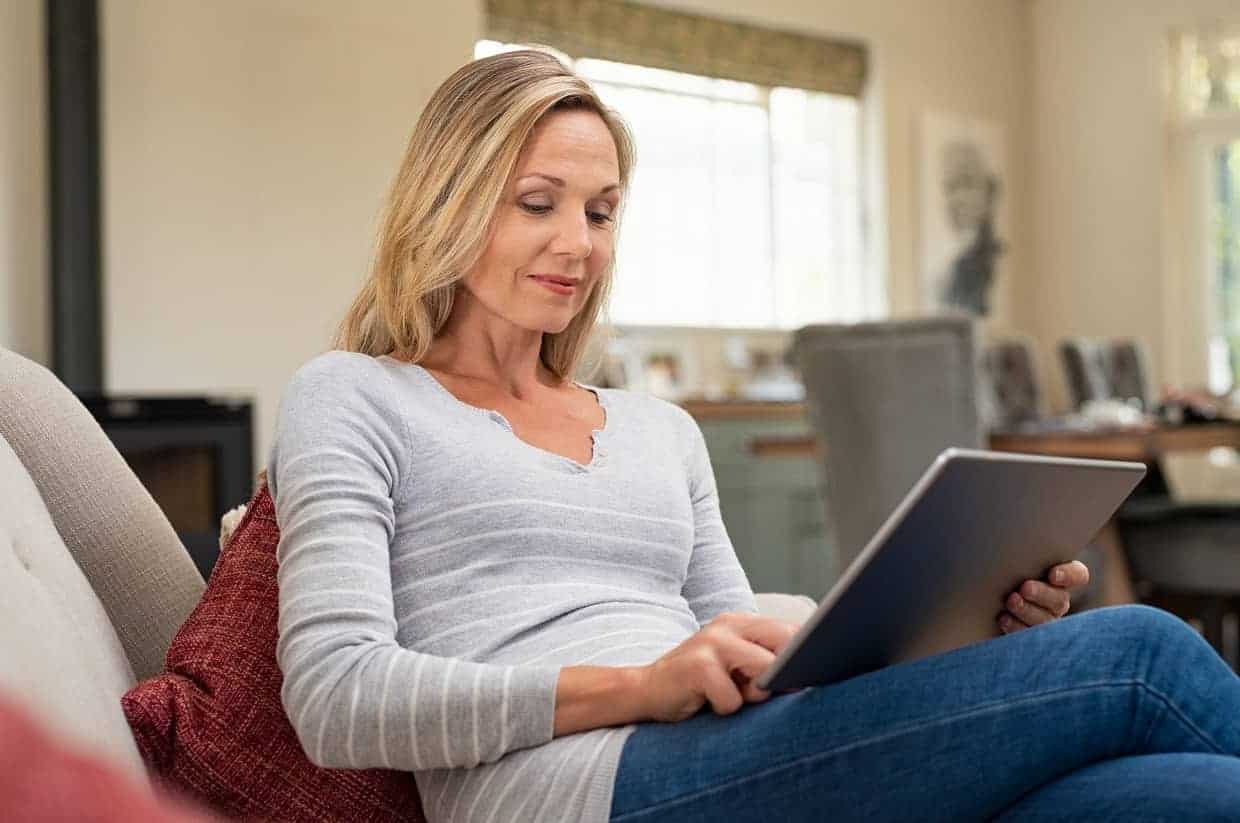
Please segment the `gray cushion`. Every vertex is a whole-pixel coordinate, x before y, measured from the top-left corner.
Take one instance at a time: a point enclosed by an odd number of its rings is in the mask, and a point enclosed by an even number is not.
[[[72,393],[45,368],[0,347],[0,437],[6,439],[28,472],[47,506],[57,531],[91,584],[113,624],[138,678],[162,672],[164,655],[175,632],[201,595],[204,583],[168,521],[92,417]]]
[[[0,438],[0,689],[16,696],[51,728],[138,774],[144,774],[142,763],[120,707],[120,696],[134,683],[132,670],[119,640],[94,591],[64,545],[33,482],[6,441]]]

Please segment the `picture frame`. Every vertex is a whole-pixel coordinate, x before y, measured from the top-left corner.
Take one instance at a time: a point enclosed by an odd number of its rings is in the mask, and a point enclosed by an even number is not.
[[[926,313],[965,312],[977,316],[990,315],[993,291],[1000,276],[1010,233],[1005,197],[1007,170],[1004,127],[994,120],[939,113],[925,113],[920,121],[920,234],[921,304]]]

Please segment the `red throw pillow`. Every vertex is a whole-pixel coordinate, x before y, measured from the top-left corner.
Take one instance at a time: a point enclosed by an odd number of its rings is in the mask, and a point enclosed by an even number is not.
[[[152,796],[147,786],[97,756],[76,751],[47,732],[21,706],[0,694],[0,819],[28,823],[71,821],[78,823],[127,823],[132,820],[150,823],[207,823],[216,819],[171,799]]]
[[[217,562],[203,596],[174,639],[167,654],[165,673],[138,684],[123,697],[123,707],[138,746],[151,771],[182,791],[199,798],[216,810],[241,818],[274,821],[425,821],[412,774],[386,770],[346,770],[318,768],[308,760],[285,714],[280,697],[282,675],[276,663],[278,600],[276,548],[280,536],[272,500],[265,483],[257,492]]]

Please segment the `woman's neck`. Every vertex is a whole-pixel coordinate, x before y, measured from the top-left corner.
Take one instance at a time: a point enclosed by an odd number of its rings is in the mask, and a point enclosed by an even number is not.
[[[486,312],[472,300],[455,307],[451,318],[435,339],[428,354],[420,363],[425,368],[489,385],[518,399],[529,397],[540,389],[557,386],[562,382],[541,361],[542,333],[518,327],[509,321]]]

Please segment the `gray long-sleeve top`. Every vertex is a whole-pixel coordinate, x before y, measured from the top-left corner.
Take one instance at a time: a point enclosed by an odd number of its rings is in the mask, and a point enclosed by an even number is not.
[[[518,440],[501,414],[462,403],[422,368],[388,358],[333,351],[312,360],[295,374],[281,402],[268,476],[282,534],[279,547],[280,629],[278,652],[285,709],[310,759],[321,765],[344,768],[380,767],[413,771],[431,821],[607,820],[615,773],[630,727],[597,730],[553,739],[555,689],[560,668],[573,665],[627,666],[651,663],[722,611],[754,611],[754,598],[721,522],[713,474],[699,428],[683,410],[654,398],[618,390],[595,389],[607,419],[586,466]]]

